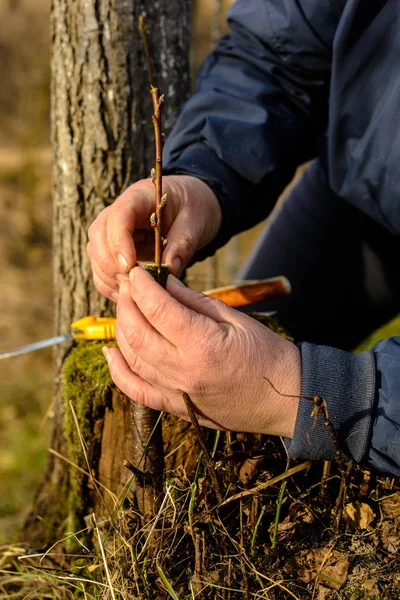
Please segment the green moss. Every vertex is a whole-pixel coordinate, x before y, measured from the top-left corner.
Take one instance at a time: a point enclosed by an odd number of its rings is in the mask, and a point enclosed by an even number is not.
[[[396,336],[400,336],[400,315],[399,315],[381,327],[370,334],[355,350],[356,353],[364,351],[369,349],[376,343],[380,341],[389,337]]]
[[[101,440],[94,430],[95,423],[104,416],[105,410],[110,400],[113,386],[106,361],[102,353],[103,342],[82,342],[72,350],[64,363],[62,373],[62,394],[65,402],[64,423],[64,431],[68,446],[69,459],[87,472],[87,467],[80,438],[80,433],[85,442],[90,465],[92,470],[96,472],[100,454],[100,446]],[[68,493],[68,531],[75,531],[81,528],[83,518],[91,508],[87,504],[90,494],[88,477],[75,468],[71,466]],[[69,403],[73,404],[79,425],[79,432]]]

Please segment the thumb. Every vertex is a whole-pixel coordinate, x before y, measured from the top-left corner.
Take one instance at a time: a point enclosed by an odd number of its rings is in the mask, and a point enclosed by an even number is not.
[[[170,272],[178,278],[192,259],[197,249],[197,245],[193,229],[189,216],[179,215],[173,223],[168,233],[167,237],[168,243],[162,259],[169,267]]]
[[[188,308],[202,315],[210,318],[219,323],[223,323],[238,324],[242,323],[244,315],[238,311],[229,306],[221,300],[210,297],[202,293],[187,287],[178,279],[170,274],[167,281],[167,290],[175,299]]]

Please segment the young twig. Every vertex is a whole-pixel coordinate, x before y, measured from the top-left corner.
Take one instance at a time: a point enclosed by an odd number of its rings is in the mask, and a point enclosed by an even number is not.
[[[351,467],[351,461],[349,464],[347,470],[342,457],[339,442],[333,425],[329,418],[326,402],[321,396],[317,396],[313,399],[314,403],[314,408],[311,415],[316,419],[319,411],[324,419],[324,423],[328,429],[335,447],[335,453],[336,459],[340,473],[340,484],[339,493],[336,502],[334,514],[334,525],[337,530],[339,527],[342,515],[346,490],[347,475]]]
[[[328,429],[330,433],[335,449],[335,455],[338,466],[340,471],[343,472],[345,471],[345,465],[341,453],[340,445],[337,436],[336,431],[329,417],[328,412],[327,406],[326,402],[322,396],[317,395],[311,398],[311,397],[302,396],[302,398],[313,401],[314,405],[311,415],[316,420],[319,412],[321,414],[325,425]]]
[[[152,117],[155,139],[156,159],[155,166],[151,171],[151,177],[155,188],[156,198],[156,211],[151,215],[150,222],[155,234],[155,257],[154,261],[157,267],[158,275],[160,277],[162,252],[168,241],[162,238],[162,212],[167,203],[167,194],[162,194],[162,153],[164,138],[161,127],[161,109],[164,102],[164,95],[159,95],[159,89],[154,85],[150,54],[146,28],[143,16],[139,16],[139,29],[142,36],[150,82],[150,92],[153,103],[153,109],[154,113]]]
[[[302,398],[313,402],[314,406],[311,415],[314,419],[314,425],[315,423],[319,412],[321,414],[325,425],[329,430],[335,449],[335,455],[340,471],[345,471],[345,465],[342,458],[340,446],[335,429],[329,417],[326,402],[323,397],[319,395],[312,396],[298,395],[300,396],[281,393],[274,385],[268,377],[264,376],[263,378],[268,382],[275,392],[281,396],[296,399]]]
[[[154,478],[150,473],[150,475],[134,466],[129,460],[125,459],[124,458],[123,463],[126,468],[133,473],[136,479],[138,486],[141,488],[147,487],[152,489],[154,492],[155,485]]]
[[[279,391],[268,378],[264,376],[264,379],[269,383],[276,393],[284,397],[295,398],[303,398],[312,401],[314,405],[311,415],[314,419],[314,426],[319,413],[322,417],[325,425],[329,430],[335,449],[335,455],[339,470],[341,482],[338,497],[336,503],[334,517],[335,527],[338,528],[341,518],[344,503],[347,475],[348,471],[342,456],[339,442],[336,431],[329,417],[328,410],[326,402],[322,396],[318,395],[312,397],[303,395],[299,396],[295,396],[288,394],[284,394]]]
[[[162,160],[163,138],[161,130],[161,108],[164,102],[164,96],[159,94],[158,88],[152,87],[150,91],[153,101],[154,113],[152,119],[154,129],[156,150],[156,161],[155,168],[152,169],[151,174],[152,180],[155,188],[156,196],[156,212],[151,215],[151,224],[155,233],[155,262],[159,275],[161,271],[161,263],[162,251],[166,244],[166,240],[162,239],[162,212],[167,203],[167,194],[162,194]]]
[[[192,406],[192,402],[189,396],[186,392],[182,392],[182,396],[190,419],[194,428],[201,448],[203,452],[203,458],[210,475],[216,493],[217,499],[219,503],[223,502],[223,495],[220,483],[216,473],[212,459],[206,445],[203,434]]]

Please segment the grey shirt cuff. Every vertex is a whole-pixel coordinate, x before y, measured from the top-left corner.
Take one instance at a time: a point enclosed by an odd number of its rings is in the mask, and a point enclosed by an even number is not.
[[[373,353],[369,351],[354,354],[330,347],[315,345],[308,343],[300,343],[302,366],[302,381],[301,392],[302,396],[312,397],[318,395],[323,397],[327,405],[329,418],[336,432],[341,450],[345,456],[361,463],[370,445],[372,425],[372,417],[376,394],[375,385],[375,363]],[[335,460],[335,447],[330,433],[320,413],[313,417],[312,413],[314,406],[312,400],[301,397],[293,439],[286,441],[290,457],[314,460]]]

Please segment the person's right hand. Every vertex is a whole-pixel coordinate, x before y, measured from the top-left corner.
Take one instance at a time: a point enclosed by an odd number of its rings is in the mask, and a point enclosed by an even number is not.
[[[155,192],[153,183],[149,178],[131,185],[115,202],[100,213],[89,229],[87,251],[91,264],[95,286],[101,294],[112,300],[117,301],[120,282],[127,279],[128,274],[138,260],[154,261],[154,231],[150,224],[150,216],[155,210]],[[163,254],[163,262],[167,264],[171,273],[179,277],[196,252],[214,239],[220,227],[222,215],[219,203],[215,195],[206,183],[196,177],[181,175],[163,176],[163,192],[168,194],[167,206],[163,210],[163,236],[167,238],[168,244]]]

